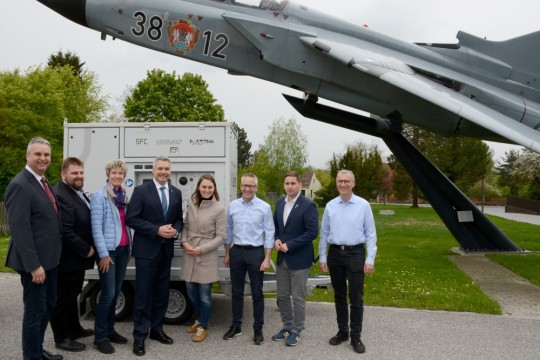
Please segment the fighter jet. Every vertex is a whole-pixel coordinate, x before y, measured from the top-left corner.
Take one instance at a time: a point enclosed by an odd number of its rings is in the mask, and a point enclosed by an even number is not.
[[[428,165],[419,169],[417,164],[425,162],[420,153],[407,160],[415,150],[404,145],[399,137],[401,124],[409,123],[446,136],[463,135],[487,140],[519,144],[540,153],[540,85],[538,81],[540,72],[540,31],[505,41],[490,41],[459,31],[456,44],[407,43],[384,35],[363,26],[349,23],[301,4],[284,0],[37,0],[75,23],[100,31],[103,41],[109,37],[225,69],[232,75],[248,75],[296,89],[305,94],[303,100],[287,96],[287,100],[305,116],[381,137],[402,162],[417,183],[425,183],[421,189],[431,202],[445,202],[447,215],[435,208],[464,247],[477,249],[493,247],[516,250],[515,244],[493,245],[491,240],[481,244],[474,243],[479,235],[473,232],[470,240],[460,241],[460,231],[470,232],[468,223],[463,230],[453,230],[463,222],[477,222],[479,215],[468,202],[458,203],[448,198],[447,180]],[[348,113],[317,104],[320,97],[373,114],[367,117]],[[472,212],[471,216],[458,216],[461,211]],[[480,237],[493,238],[492,233]]]

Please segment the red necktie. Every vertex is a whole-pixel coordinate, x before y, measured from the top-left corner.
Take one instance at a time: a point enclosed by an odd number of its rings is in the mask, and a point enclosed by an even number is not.
[[[42,177],[41,180],[41,182],[47,195],[52,203],[56,212],[58,213],[58,209],[53,195],[47,183],[46,182],[44,177]]]

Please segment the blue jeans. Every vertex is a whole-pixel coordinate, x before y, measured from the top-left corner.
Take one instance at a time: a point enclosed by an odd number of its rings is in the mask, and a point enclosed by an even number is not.
[[[116,302],[121,290],[127,266],[129,254],[129,246],[121,246],[112,251],[108,251],[113,263],[109,264],[109,272],[103,272],[99,271],[101,291],[101,294],[95,312],[95,341],[99,342],[103,341],[114,332]],[[99,264],[99,259],[96,260]]]
[[[50,318],[55,306],[57,295],[57,267],[45,272],[46,279],[43,284],[36,284],[32,282],[32,277],[31,273],[27,273],[19,272],[23,289],[23,296],[24,310],[22,328],[22,342],[23,356],[24,360],[38,360],[42,358],[43,344],[45,332]]]
[[[204,329],[208,329],[208,324],[212,309],[212,301],[211,297],[212,293],[212,284],[202,284],[191,282],[186,283],[187,292],[193,306],[195,314],[200,324]]]

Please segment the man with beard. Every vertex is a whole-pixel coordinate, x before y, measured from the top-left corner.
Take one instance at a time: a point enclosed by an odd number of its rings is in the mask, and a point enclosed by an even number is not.
[[[75,352],[82,351],[87,347],[83,344],[75,340],[77,339],[93,335],[93,330],[84,328],[80,325],[77,299],[82,290],[85,274],[85,270],[93,268],[95,251],[91,227],[89,200],[83,190],[84,182],[84,163],[79,159],[71,156],[63,161],[62,170],[62,180],[52,189],[57,198],[60,211],[63,231],[62,236],[62,253],[59,266],[57,290],[57,303],[50,322],[53,333],[56,348],[63,350]]]

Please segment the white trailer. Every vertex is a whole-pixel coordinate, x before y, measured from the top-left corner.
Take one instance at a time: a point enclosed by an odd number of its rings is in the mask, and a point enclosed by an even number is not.
[[[128,196],[132,194],[134,187],[152,179],[153,159],[158,156],[167,156],[171,161],[171,183],[182,191],[184,215],[199,178],[202,174],[211,174],[216,180],[217,190],[220,195],[220,201],[226,208],[229,202],[237,198],[237,138],[229,123],[221,122],[187,123],[167,122],[159,123],[86,123],[82,124],[64,123],[64,157],[73,156],[85,161],[85,190],[91,195],[106,183],[105,166],[108,161],[116,159],[124,160],[129,169],[124,183]],[[171,324],[184,322],[190,318],[192,311],[184,283],[180,278],[181,263],[183,252],[177,240],[175,247],[171,270],[169,307],[164,321]],[[121,319],[131,313],[135,281],[135,264],[133,259],[128,265],[122,292],[118,299],[116,308],[117,318]],[[96,268],[87,271],[85,277],[87,281],[80,298],[81,312],[84,313],[94,309],[100,295],[99,276]],[[223,266],[220,270],[220,291],[228,296],[231,292],[229,269]],[[312,276],[308,283],[308,292],[318,285],[329,285],[328,276]],[[265,273],[264,291],[275,290],[275,273]],[[225,251],[223,247],[219,251],[220,258],[224,258]],[[249,294],[249,284],[245,291]]]

